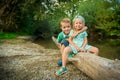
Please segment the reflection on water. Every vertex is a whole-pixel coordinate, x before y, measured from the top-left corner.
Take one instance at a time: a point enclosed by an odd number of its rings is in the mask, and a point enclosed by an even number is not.
[[[110,39],[106,40],[99,40],[96,42],[90,43],[99,48],[99,55],[106,58],[113,59],[120,59],[120,45],[119,47],[120,43],[120,39]],[[92,42],[92,41],[91,40],[91,42]]]
[[[94,40],[89,40],[89,44],[94,46],[98,47],[100,52],[99,51],[99,56],[100,56],[111,59],[120,59],[120,39],[113,39],[115,40],[111,39],[107,39],[109,40],[100,40],[92,41]],[[47,39],[49,40],[39,40],[34,42],[38,44],[39,44],[45,47],[46,48],[54,49],[58,49],[51,39]]]
[[[54,42],[53,43],[52,39],[46,39],[48,40],[43,39],[45,40],[38,40],[34,42],[48,49],[58,49]]]

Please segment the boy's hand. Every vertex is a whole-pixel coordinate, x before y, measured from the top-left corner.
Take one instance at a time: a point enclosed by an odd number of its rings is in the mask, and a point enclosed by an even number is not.
[[[77,32],[73,34],[72,35],[73,38],[77,36],[79,34]]]
[[[60,42],[59,44],[54,36],[52,36],[52,39],[54,43],[55,43],[58,48],[61,48]]]

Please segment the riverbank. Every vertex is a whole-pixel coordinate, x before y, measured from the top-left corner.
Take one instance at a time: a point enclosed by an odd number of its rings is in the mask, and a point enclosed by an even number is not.
[[[67,69],[68,67],[68,71],[67,73],[57,77],[54,73],[55,73],[55,71],[59,69],[59,68],[56,63],[61,59],[61,56],[59,50],[53,49],[46,49],[43,47],[37,44],[31,42],[30,40],[22,38],[15,38],[17,39],[1,40],[0,43],[0,80],[92,80],[91,78],[86,75],[82,72],[77,69],[73,64],[68,64]]]

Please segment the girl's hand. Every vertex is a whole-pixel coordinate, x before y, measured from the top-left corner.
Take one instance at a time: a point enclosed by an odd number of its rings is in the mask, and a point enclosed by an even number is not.
[[[86,52],[86,51],[84,48],[80,48],[81,53],[82,52]]]
[[[79,50],[79,47],[75,46],[76,49],[79,53],[80,48]]]

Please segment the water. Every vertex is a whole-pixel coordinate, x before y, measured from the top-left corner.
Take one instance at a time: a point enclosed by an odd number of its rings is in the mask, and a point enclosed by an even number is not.
[[[115,59],[119,59],[120,61],[120,39],[107,39],[105,40],[101,39],[99,40],[89,40],[89,44],[95,46],[99,48],[99,56],[114,60]],[[56,43],[53,43],[52,39],[47,39],[49,40],[41,40],[35,41],[35,43],[39,44],[46,48],[53,49],[58,49],[55,44]]]

